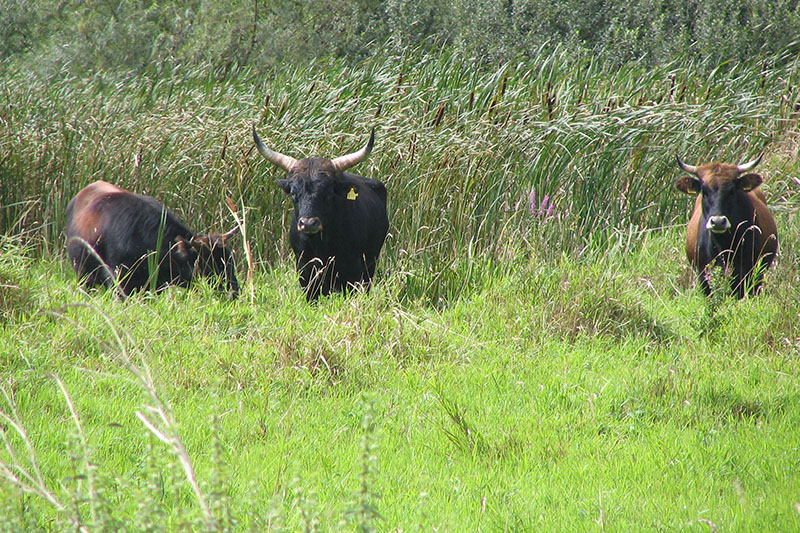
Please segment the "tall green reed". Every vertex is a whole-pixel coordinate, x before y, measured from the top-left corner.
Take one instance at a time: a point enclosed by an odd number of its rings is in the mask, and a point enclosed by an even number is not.
[[[353,171],[383,180],[388,186],[391,228],[382,262],[384,271],[404,273],[407,298],[450,299],[464,291],[465,257],[485,257],[486,265],[518,252],[526,234],[537,233],[536,244],[550,250],[578,251],[588,245],[601,246],[613,230],[629,226],[646,230],[682,222],[689,208],[684,197],[673,192],[675,153],[692,162],[743,160],[763,151],[781,152],[784,135],[797,125],[798,64],[796,57],[769,57],[738,65],[722,65],[701,78],[694,63],[676,61],[650,70],[636,63],[610,72],[589,57],[574,57],[561,50],[543,52],[526,63],[506,63],[487,71],[446,50],[430,55],[412,49],[402,53],[383,49],[353,69],[333,60],[275,70],[262,77],[246,71],[220,79],[203,67],[153,70],[137,76],[102,72],[88,78],[38,79],[18,68],[3,85],[0,180],[3,202],[0,223],[6,232],[22,201],[35,202],[24,221],[49,243],[60,243],[66,202],[83,186],[99,178],[158,197],[197,231],[227,227],[231,222],[223,199],[232,197],[249,208],[248,232],[256,261],[269,264],[288,260],[288,224],[290,205],[273,182],[282,174],[253,151],[248,125],[257,121],[262,136],[273,148],[296,157],[339,155],[359,147],[372,126],[377,126],[377,142],[372,157]],[[531,191],[550,198],[558,215],[545,221],[532,216],[527,205]],[[767,186],[780,186],[781,177],[766,173]]]

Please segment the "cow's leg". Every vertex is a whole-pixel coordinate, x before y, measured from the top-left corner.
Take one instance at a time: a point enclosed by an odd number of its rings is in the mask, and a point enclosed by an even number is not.
[[[752,294],[753,287],[751,284],[755,280],[750,276],[743,277],[737,282],[738,277],[733,277],[730,282],[734,285],[731,292],[735,295],[737,299],[742,299],[748,294]]]
[[[67,246],[68,258],[73,269],[80,281],[85,287],[90,288],[97,284],[97,279],[95,271],[99,265],[95,259],[89,254],[86,248],[89,244],[81,239],[71,239]]]
[[[331,294],[333,292],[343,292],[343,287],[340,281],[340,274],[337,269],[336,261],[336,257],[330,257],[321,269],[319,274],[321,279],[321,287],[322,295],[326,296]]]
[[[706,296],[710,296],[711,290],[709,278],[710,274],[706,268],[703,268],[700,272],[698,276],[698,280],[701,287],[703,291]]]
[[[304,291],[306,299],[309,303],[318,299],[322,288],[321,277],[322,271],[318,266],[319,259],[315,258],[308,262],[302,262],[298,260],[297,268],[299,275],[299,282]]]
[[[77,237],[69,240],[68,247],[68,256],[75,272],[82,280],[85,287],[90,288],[99,285],[105,285],[108,289],[113,289],[115,284],[115,278],[114,274],[106,261],[100,256],[99,252],[86,241]]]
[[[367,256],[363,256],[365,268],[362,272],[362,281],[365,287],[366,291],[370,291],[373,277],[375,272],[377,260],[377,254]]]
[[[765,272],[768,267],[768,264],[763,258],[756,262],[751,272],[746,275],[742,284],[742,289],[740,298],[744,296],[744,290],[746,289],[748,295],[756,295],[760,292],[764,277]]]

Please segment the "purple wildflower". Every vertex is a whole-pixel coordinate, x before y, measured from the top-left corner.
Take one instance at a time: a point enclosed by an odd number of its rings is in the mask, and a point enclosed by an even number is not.
[[[555,204],[550,199],[549,195],[544,195],[540,203],[537,204],[535,191],[531,191],[529,202],[529,210],[531,215],[540,219],[548,219],[554,216],[559,216],[555,212]]]

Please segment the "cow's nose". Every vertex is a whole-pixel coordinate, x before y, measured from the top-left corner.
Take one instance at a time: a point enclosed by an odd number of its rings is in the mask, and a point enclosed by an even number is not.
[[[708,218],[706,226],[707,229],[715,233],[721,233],[730,230],[730,223],[726,216],[720,216],[712,216]]]
[[[319,218],[315,217],[302,217],[304,218],[299,218],[297,226],[298,231],[309,234],[313,234],[318,232],[322,230],[323,228],[322,224]]]

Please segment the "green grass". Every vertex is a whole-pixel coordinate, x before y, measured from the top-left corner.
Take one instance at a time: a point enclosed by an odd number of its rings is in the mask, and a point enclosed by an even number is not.
[[[91,531],[117,521],[135,529],[151,521],[165,528],[234,526],[242,530],[362,527],[379,529],[540,529],[555,530],[707,529],[707,521],[727,530],[792,530],[800,525],[794,506],[800,486],[798,355],[797,268],[781,258],[760,297],[741,301],[722,299],[713,310],[688,281],[677,229],[642,237],[624,251],[611,249],[590,259],[520,257],[482,272],[483,287],[444,308],[403,302],[400,272],[380,281],[370,295],[326,298],[308,307],[287,262],[257,275],[254,301],[225,302],[207,285],[118,301],[108,292],[82,294],[62,261],[43,261],[7,269],[10,278],[27,278],[34,307],[8,318],[0,338],[4,384],[31,439],[45,482],[68,510],[57,513],[41,499],[0,484],[2,499],[16,521],[50,529],[67,528],[75,507]],[[217,522],[207,521],[174,453],[146,429],[136,413],[142,413],[168,436],[173,430],[185,446],[206,505]],[[83,428],[79,438],[62,392],[50,374],[61,378]],[[149,395],[124,362],[151,375],[157,396]],[[28,465],[23,444],[6,423],[5,430],[24,465]],[[88,502],[87,460],[99,495]],[[174,424],[158,423],[155,408],[162,408]],[[784,218],[787,236],[798,227]]]

